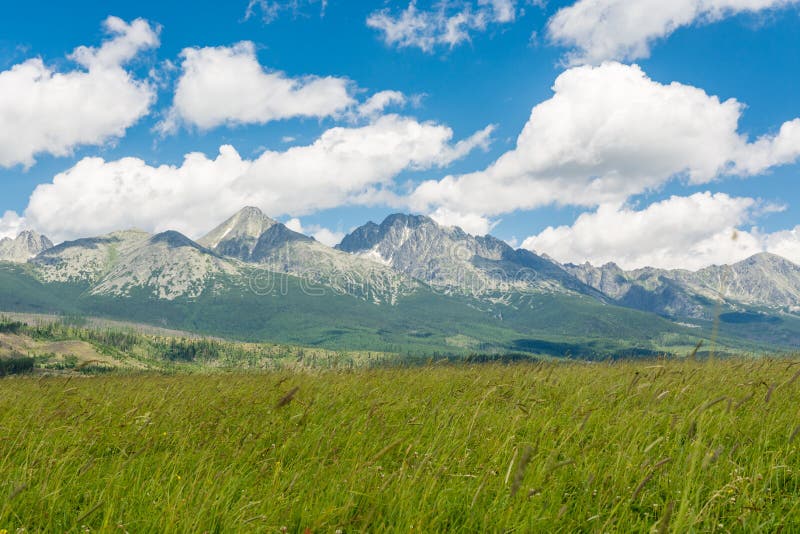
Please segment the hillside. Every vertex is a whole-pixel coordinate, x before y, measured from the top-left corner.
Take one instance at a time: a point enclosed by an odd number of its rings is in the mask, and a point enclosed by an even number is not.
[[[114,372],[125,374],[143,372],[207,372],[217,370],[257,370],[370,367],[399,362],[401,355],[370,351],[335,351],[312,347],[279,344],[235,342],[214,338],[196,336],[185,332],[167,330],[134,323],[116,323],[100,319],[68,318],[28,314],[11,317],[6,315],[0,316],[0,377],[8,374],[23,375],[94,375]],[[25,363],[22,367],[10,364]]]
[[[713,317],[715,306],[740,311],[753,307],[770,310],[774,313],[794,314],[800,311],[800,266],[774,254],[762,253],[732,265],[712,266],[697,271],[644,268],[626,272],[612,263],[597,268],[587,263],[582,265],[566,264],[564,268],[582,281],[607,295],[620,304],[673,317],[700,318],[708,319]]]
[[[392,215],[380,224],[368,223],[349,234],[336,249],[290,229],[252,207],[241,210],[197,241],[172,230],[155,235],[135,230],[70,241],[45,249],[24,263],[0,262],[0,310],[102,317],[245,341],[286,343],[338,350],[367,350],[418,355],[521,352],[595,359],[614,357],[689,352],[701,340],[711,340],[725,351],[750,351],[790,349],[800,345],[800,318],[792,307],[800,288],[800,267],[778,257],[763,255],[733,266],[709,268],[697,272],[644,269],[628,273],[611,264],[602,267],[562,265],[526,250],[516,250],[492,236],[471,236],[459,228],[442,226],[425,216]],[[724,293],[714,290],[725,280]]]
[[[448,293],[458,293],[480,298],[502,298],[506,294],[520,291],[542,293],[554,292],[589,295],[602,300],[602,295],[563,270],[560,266],[529,251],[512,249],[508,244],[491,236],[475,237],[456,227],[443,227],[428,217],[396,214],[388,217],[379,225],[370,222],[348,234],[337,248],[359,257],[367,258],[427,283]]]

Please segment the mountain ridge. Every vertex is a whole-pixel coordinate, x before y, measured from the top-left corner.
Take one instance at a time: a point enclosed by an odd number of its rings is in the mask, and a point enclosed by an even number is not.
[[[564,264],[525,249],[515,249],[492,235],[474,236],[457,227],[444,226],[423,215],[392,214],[379,223],[369,222],[350,232],[335,249],[291,229],[253,207],[245,207],[196,241],[171,229],[154,235],[140,230],[128,230],[66,242],[47,248],[23,263],[0,262],[0,304],[13,309],[82,310],[208,332],[249,336],[254,331],[263,337],[335,345],[337,339],[371,339],[359,346],[381,346],[401,340],[411,346],[546,351],[568,350],[572,354],[606,353],[616,346],[625,353],[650,354],[661,346],[694,346],[702,333],[710,332],[715,318],[721,319],[721,334],[744,344],[774,342],[786,347],[800,345],[800,267],[776,255],[761,254],[730,266],[714,266],[694,272],[645,268],[627,272],[611,262],[603,266]],[[278,333],[278,326],[300,329],[294,333]]]
[[[619,303],[669,316],[682,316],[708,319],[714,312],[709,308],[709,303],[727,304],[735,308],[744,305],[754,305],[792,313],[800,312],[800,266],[783,257],[767,252],[761,252],[733,264],[708,266],[694,271],[683,269],[662,269],[647,267],[626,271],[611,262],[597,268],[588,262],[578,265],[569,263],[563,264],[565,269],[586,283],[601,291]]]
[[[458,227],[441,226],[430,217],[419,215],[391,214],[379,225],[371,221],[349,233],[336,248],[381,263],[446,291],[466,293],[490,298],[495,294],[511,291],[557,292],[566,291],[591,296],[602,301],[603,297],[595,289],[578,280],[555,263],[527,250],[515,250],[505,242],[490,235],[474,237]]]

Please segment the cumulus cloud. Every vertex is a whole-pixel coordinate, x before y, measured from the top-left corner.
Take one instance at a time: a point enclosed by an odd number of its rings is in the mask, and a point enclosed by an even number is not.
[[[205,130],[224,125],[259,124],[296,117],[327,117],[343,111],[355,102],[351,94],[351,83],[347,78],[306,76],[293,78],[280,71],[266,71],[256,57],[255,44],[245,41],[229,47],[186,48],[182,52],[181,72],[175,92],[173,104],[164,121],[157,127],[164,133],[174,132],[181,124]]]
[[[475,214],[465,214],[452,211],[446,208],[440,207],[428,215],[438,223],[445,226],[456,226],[473,235],[477,235],[482,236],[490,233],[492,229],[500,221],[492,221],[488,218]]]
[[[757,141],[742,148],[741,155],[735,162],[734,173],[742,175],[757,175],[774,166],[794,163],[800,156],[800,118],[784,123],[777,134],[761,136]]]
[[[765,234],[755,229],[745,230],[741,226],[750,224],[757,213],[777,209],[746,197],[732,197],[726,194],[705,192],[684,197],[676,196],[652,204],[641,210],[623,206],[601,205],[596,211],[582,214],[571,226],[550,227],[524,241],[523,248],[545,253],[562,262],[581,263],[587,261],[596,265],[614,262],[626,269],[646,267],[698,269],[713,264],[731,264],[757,253],[767,251],[782,255],[795,262],[800,262],[800,244],[798,230]]]
[[[15,211],[6,211],[0,219],[0,239],[9,238],[15,238],[21,231],[25,229],[24,223],[24,219],[18,215]]]
[[[514,21],[517,12],[515,0],[479,0],[475,2],[442,2],[430,10],[418,9],[416,0],[412,0],[404,11],[394,15],[388,8],[371,13],[367,19],[368,26],[381,32],[386,45],[402,48],[414,47],[429,53],[434,51],[439,45],[451,48],[468,41],[472,32],[485,31],[490,24],[506,24]]]
[[[317,225],[304,226],[299,218],[293,218],[284,223],[288,228],[296,232],[311,236],[318,241],[328,246],[332,247],[340,243],[346,234],[340,231],[333,231],[327,228]]]
[[[26,223],[57,240],[104,233],[122,228],[137,227],[151,231],[174,229],[196,238],[243,206],[254,204],[273,216],[298,216],[346,204],[369,204],[381,198],[382,192],[391,189],[393,179],[404,170],[443,167],[486,143],[491,129],[485,129],[464,140],[454,143],[452,130],[446,126],[393,115],[386,115],[365,126],[349,128],[341,127],[329,129],[310,145],[290,147],[284,151],[266,151],[253,160],[244,159],[232,146],[222,146],[216,158],[211,159],[200,153],[188,154],[180,166],[152,166],[135,157],[106,162],[103,158],[84,158],[73,167],[55,176],[51,183],[38,186],[32,195],[25,213]]]
[[[800,265],[800,224],[792,229],[780,231],[770,234],[765,237],[766,247],[768,251],[788,259]]]
[[[35,155],[43,153],[64,156],[80,145],[100,145],[124,135],[125,131],[147,113],[156,98],[155,88],[148,82],[136,79],[122,67],[142,51],[159,45],[158,30],[140,18],[128,23],[116,17],[110,17],[104,21],[104,28],[110,37],[99,48],[80,46],[68,57],[81,67],[64,73],[44,63],[41,58],[33,58],[0,72],[0,166],[9,167],[20,164],[29,167],[35,163]]]
[[[365,117],[375,117],[383,113],[386,108],[392,106],[403,106],[409,101],[403,93],[398,91],[386,90],[374,94],[358,107],[358,115]]]
[[[432,211],[442,207],[456,213],[493,216],[521,209],[531,209],[554,203],[592,207],[602,204],[620,204],[633,195],[657,188],[677,176],[682,176],[693,184],[704,184],[727,174],[748,175],[759,174],[773,166],[794,162],[800,154],[800,121],[786,122],[777,134],[763,137],[752,143],[737,128],[744,106],[733,98],[723,102],[697,88],[677,83],[665,85],[649,79],[639,67],[610,62],[597,67],[586,66],[570,69],[558,77],[553,88],[554,96],[533,108],[530,118],[517,140],[516,146],[483,171],[424,182],[411,195],[410,206],[417,211]]]
[[[598,63],[607,59],[630,60],[649,56],[651,46],[656,41],[666,37],[679,28],[695,24],[714,22],[730,16],[745,12],[754,13],[782,8],[797,4],[800,0],[667,0],[579,0],[572,5],[561,9],[548,22],[547,30],[551,41],[575,49],[567,58],[568,63]]]

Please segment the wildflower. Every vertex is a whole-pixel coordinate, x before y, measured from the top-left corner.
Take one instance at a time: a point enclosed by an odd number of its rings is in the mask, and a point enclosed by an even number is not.
[[[8,534],[8,530],[6,529],[0,529],[0,534]]]

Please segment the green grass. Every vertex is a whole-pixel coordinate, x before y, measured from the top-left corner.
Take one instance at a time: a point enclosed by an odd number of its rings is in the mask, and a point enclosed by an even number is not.
[[[793,360],[716,360],[712,361],[658,360],[643,362],[434,366],[346,371],[103,376],[91,378],[12,378],[0,383],[0,530],[33,532],[281,532],[389,531],[400,532],[690,532],[790,532],[800,524],[799,366]]]

